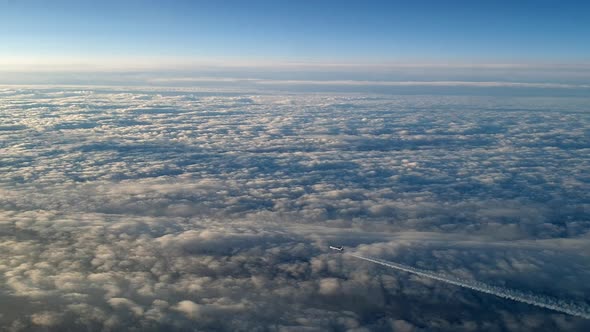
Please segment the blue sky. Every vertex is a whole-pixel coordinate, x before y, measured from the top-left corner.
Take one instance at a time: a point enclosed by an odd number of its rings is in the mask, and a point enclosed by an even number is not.
[[[73,57],[96,56],[162,56],[302,59],[308,61],[344,60],[460,61],[524,62],[529,61],[578,62],[590,59],[590,3],[585,1],[325,1],[28,1],[4,1],[0,1],[0,56],[64,56]]]

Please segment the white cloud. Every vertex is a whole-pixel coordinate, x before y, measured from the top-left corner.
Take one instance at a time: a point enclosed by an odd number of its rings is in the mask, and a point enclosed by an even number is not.
[[[31,316],[31,320],[33,324],[46,327],[50,327],[58,324],[60,320],[60,314],[56,312],[52,312],[46,311],[44,312],[36,313],[32,315]]]
[[[590,89],[590,85],[586,84],[543,83],[517,82],[489,81],[379,81],[355,80],[269,80],[250,78],[226,78],[204,77],[180,77],[178,78],[163,78],[151,79],[150,82],[156,83],[251,83],[265,85],[308,85],[341,86],[370,86],[411,87],[415,86],[434,87],[468,87],[491,88],[499,87],[516,88],[540,88],[563,89]]]
[[[0,279],[0,323],[13,329],[88,330],[188,330],[255,330],[263,326],[276,326],[276,330],[353,329],[412,331],[420,328],[444,330],[524,329],[529,328],[584,330],[586,322],[382,270],[326,252],[327,244],[336,243],[387,259],[468,278],[585,301],[588,290],[588,246],[586,171],[588,164],[586,99],[454,97],[335,94],[248,94],[232,92],[205,92],[188,89],[71,89],[11,87],[1,91],[0,114],[7,124],[0,127]]]

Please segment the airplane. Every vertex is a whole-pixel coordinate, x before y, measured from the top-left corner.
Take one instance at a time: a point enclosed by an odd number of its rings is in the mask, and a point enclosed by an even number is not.
[[[329,247],[330,249],[342,252],[345,249],[341,246],[334,246],[330,245]]]

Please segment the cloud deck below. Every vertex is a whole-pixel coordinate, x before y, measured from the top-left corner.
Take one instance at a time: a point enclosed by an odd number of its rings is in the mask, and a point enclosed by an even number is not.
[[[0,325],[15,331],[47,328],[51,330],[319,330],[384,331],[453,330],[583,330],[589,328],[587,321],[481,295],[351,260],[326,251],[330,242],[358,248],[361,252],[413,266],[581,302],[587,301],[590,268],[588,239],[590,123],[586,98],[502,98],[447,96],[401,96],[342,94],[267,94],[144,89],[5,88],[0,91],[0,274]]]

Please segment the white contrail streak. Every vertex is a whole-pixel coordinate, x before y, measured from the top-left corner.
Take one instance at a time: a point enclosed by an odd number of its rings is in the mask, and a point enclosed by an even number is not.
[[[525,303],[587,319],[590,319],[590,308],[580,305],[560,300],[538,295],[529,294],[516,290],[490,285],[480,282],[442,274],[436,272],[420,269],[405,265],[373,258],[367,257],[352,253],[348,253],[347,255],[395,269],[455,285],[485,293],[491,294],[503,298]]]

